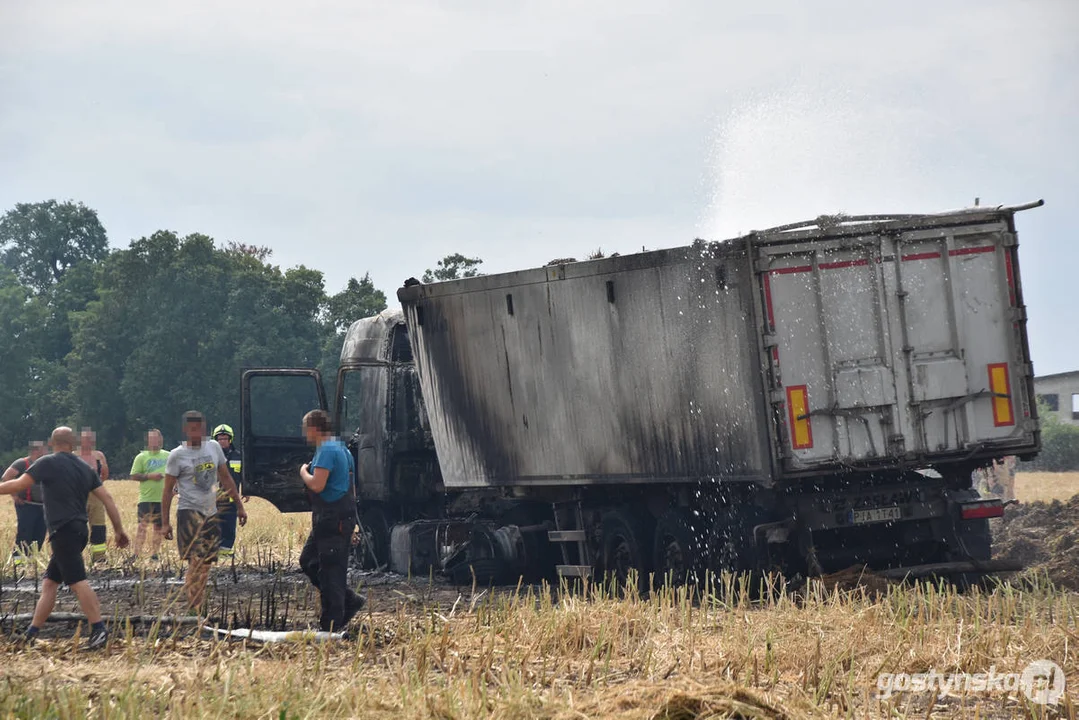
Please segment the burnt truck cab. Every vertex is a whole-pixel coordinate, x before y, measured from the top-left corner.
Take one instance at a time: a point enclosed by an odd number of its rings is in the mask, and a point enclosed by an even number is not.
[[[444,490],[403,315],[400,310],[387,310],[373,317],[357,320],[350,326],[343,341],[332,413],[334,424],[353,455],[356,466],[356,487],[363,526],[370,529],[379,557],[384,557],[390,528],[400,517],[421,517],[434,512]],[[242,447],[244,455],[243,482],[246,493],[268,500],[284,513],[310,509],[306,491],[298,475],[298,467],[312,458],[312,450],[302,438],[301,421],[304,414],[316,407],[330,411],[320,372],[314,369],[274,368],[251,368],[242,373]]]

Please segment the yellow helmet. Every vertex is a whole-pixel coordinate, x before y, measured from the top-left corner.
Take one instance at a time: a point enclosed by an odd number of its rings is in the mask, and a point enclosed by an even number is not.
[[[234,433],[232,428],[227,424],[220,424],[214,428],[211,437],[216,439],[218,436],[223,434],[228,436],[230,443],[234,441]]]

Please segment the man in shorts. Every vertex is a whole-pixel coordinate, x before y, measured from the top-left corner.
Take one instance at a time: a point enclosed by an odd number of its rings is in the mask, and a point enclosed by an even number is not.
[[[108,635],[101,614],[97,596],[88,583],[82,554],[88,540],[87,498],[92,494],[100,501],[113,525],[117,547],[124,548],[129,543],[117,507],[98,476],[74,453],[76,441],[74,431],[63,426],[54,429],[50,440],[54,452],[39,459],[19,478],[0,483],[0,495],[24,492],[34,483],[40,484],[48,526],[51,556],[31,623],[24,636],[25,643],[33,641],[53,610],[60,584],[65,582],[76,596],[91,626],[87,649],[97,649],[106,646]]]
[[[176,538],[181,558],[188,560],[188,570],[185,576],[185,588],[190,609],[201,612],[205,597],[205,589],[210,565],[216,561],[219,543],[219,528],[216,517],[216,488],[218,484],[226,490],[236,504],[238,520],[241,526],[246,524],[247,516],[242,500],[230,474],[226,458],[217,442],[205,436],[205,418],[199,411],[187,411],[183,417],[183,432],[185,441],[169,453],[162,499],[163,536],[170,539],[174,536],[170,518],[170,510],[174,488],[178,489],[177,529]]]
[[[147,533],[152,531],[151,550],[152,559],[156,559],[163,534],[161,508],[165,474],[169,452],[162,450],[163,439],[160,431],[156,428],[148,431],[146,449],[135,456],[129,476],[140,483],[137,508],[138,518],[138,526],[134,543],[134,554],[139,555],[144,545]]]
[[[88,513],[90,532],[91,561],[95,563],[106,560],[107,548],[107,540],[106,517],[105,509],[95,496],[91,495],[88,502]],[[109,467],[104,453],[96,449],[96,433],[89,427],[83,427],[80,433],[79,457],[95,471],[101,483],[109,479]]]
[[[34,544],[40,549],[43,545],[46,537],[46,527],[40,485],[35,483],[24,492],[12,496],[15,507],[17,525],[15,547],[11,553],[15,565],[22,565],[29,557]],[[0,482],[17,478],[26,472],[30,465],[45,454],[45,443],[41,441],[30,441],[28,455],[13,462],[0,478]]]

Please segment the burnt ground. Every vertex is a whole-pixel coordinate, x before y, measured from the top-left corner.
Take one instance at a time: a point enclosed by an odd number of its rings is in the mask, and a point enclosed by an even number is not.
[[[1046,577],[1060,587],[1079,591],[1079,494],[1065,501],[1018,503],[1006,506],[1004,518],[991,521],[995,557],[1022,562],[1027,565],[1026,575]]]
[[[277,630],[317,629],[319,602],[318,593],[297,568],[273,569],[224,565],[212,570],[207,593],[207,612],[209,623],[223,627]],[[183,598],[183,578],[181,569],[175,565],[149,563],[140,568],[111,568],[91,570],[90,581],[101,602],[103,614],[113,627],[123,625],[125,618],[174,617],[188,615]],[[411,579],[396,574],[352,570],[349,575],[350,583],[367,597],[367,605],[359,617],[368,613],[395,612],[402,608],[418,610],[449,610],[455,603],[467,605],[483,592],[485,588],[456,587],[446,582],[429,578]],[[12,616],[31,613],[40,589],[40,578],[29,572],[21,572],[13,576],[8,569],[6,577],[0,578],[0,631],[7,633],[24,628],[27,621],[12,622]],[[61,588],[55,613],[81,613],[76,598],[65,588]],[[50,622],[42,635],[71,636],[72,623]],[[133,625],[134,634],[149,632],[150,622]]]
[[[287,630],[317,626],[319,596],[298,568],[270,565],[250,566],[223,564],[213,568],[207,594],[208,620],[223,627]],[[995,557],[1022,562],[1028,567],[1022,577],[1049,581],[1062,588],[1079,592],[1079,494],[1066,501],[1009,504],[1002,519],[992,521]],[[184,615],[182,567],[166,559],[163,563],[151,562],[91,569],[91,582],[101,601],[104,615],[116,624],[131,616],[151,617]],[[350,571],[350,582],[368,596],[365,613],[436,610],[448,611],[456,603],[470,604],[484,589],[455,585],[435,577],[409,578],[394,574],[354,570]],[[39,567],[13,572],[10,567],[0,571],[0,633],[12,631],[11,615],[31,613],[40,588]],[[854,568],[824,579],[845,587],[863,586],[871,590],[883,590],[890,582]],[[56,611],[81,613],[73,595],[62,588]],[[50,623],[44,634],[71,634],[70,623]],[[144,628],[135,625],[133,632],[140,633]]]

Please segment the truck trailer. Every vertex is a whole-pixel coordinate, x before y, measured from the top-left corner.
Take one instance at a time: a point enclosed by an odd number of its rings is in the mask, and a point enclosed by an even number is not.
[[[1001,500],[981,497],[972,485],[972,472],[1004,456],[1033,457],[1040,445],[1014,216],[1040,202],[1022,206],[968,209],[929,215],[825,216],[720,242],[697,241],[689,246],[429,284],[409,279],[397,293],[403,308],[353,322],[343,344],[333,416],[355,457],[363,560],[402,572],[439,572],[513,581],[522,575],[601,576],[683,580],[703,571],[825,573],[860,565],[894,575],[975,574],[1010,568],[992,562],[989,519],[1003,514]],[[298,428],[303,411],[328,405],[317,370],[260,368],[245,371],[241,382],[245,490],[287,511],[308,508],[296,467],[310,456]]]

